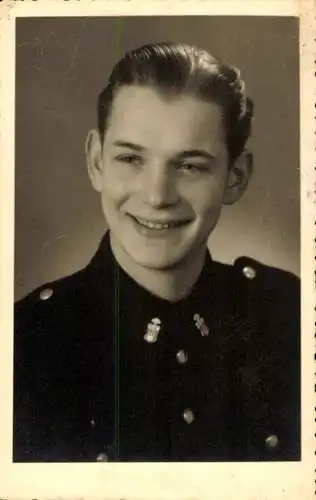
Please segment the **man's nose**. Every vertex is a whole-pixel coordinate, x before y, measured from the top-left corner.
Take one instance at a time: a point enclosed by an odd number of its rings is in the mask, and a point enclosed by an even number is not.
[[[144,201],[152,207],[155,208],[163,208],[177,204],[179,197],[175,178],[168,169],[157,166],[156,168],[148,169],[144,175],[142,186],[142,192]]]

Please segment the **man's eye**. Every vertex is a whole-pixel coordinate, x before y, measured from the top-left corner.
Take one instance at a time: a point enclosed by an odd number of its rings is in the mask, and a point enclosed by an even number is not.
[[[201,172],[206,170],[206,166],[202,164],[195,163],[189,162],[181,162],[180,164],[179,162],[178,168],[184,171],[195,173],[193,172]]]
[[[123,155],[119,155],[116,157],[116,161],[117,160],[124,163],[133,165],[138,166],[136,165],[141,165],[142,161],[141,157],[131,154],[125,154]]]

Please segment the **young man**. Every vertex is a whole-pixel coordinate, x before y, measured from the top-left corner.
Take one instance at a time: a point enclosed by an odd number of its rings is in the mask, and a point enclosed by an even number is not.
[[[88,133],[86,144],[88,170],[93,186],[101,195],[103,212],[109,229],[91,263],[78,273],[42,287],[17,304],[15,319],[14,461],[87,461],[110,460],[124,461],[245,460],[298,460],[300,455],[299,374],[299,282],[293,275],[246,258],[239,258],[232,267],[212,261],[207,249],[207,240],[217,224],[223,204],[234,204],[246,190],[252,169],[252,158],[245,145],[251,131],[252,103],[245,95],[244,84],[237,70],[221,63],[204,51],[183,44],[161,43],[146,46],[126,54],[114,69],[98,103],[98,129]]]

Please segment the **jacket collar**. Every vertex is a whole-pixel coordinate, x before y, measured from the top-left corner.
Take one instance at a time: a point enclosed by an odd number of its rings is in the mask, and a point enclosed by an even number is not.
[[[187,297],[176,302],[171,302],[156,296],[142,287],[123,270],[116,261],[111,249],[109,231],[107,231],[103,237],[96,253],[88,265],[86,270],[93,282],[92,288],[96,288],[99,295],[103,297],[110,295],[112,296],[118,286],[122,290],[126,290],[130,296],[133,295],[145,306],[161,309],[169,309],[182,308],[185,310],[188,306],[201,305],[201,300],[210,296],[210,285],[219,267],[228,267],[213,261],[208,251],[203,268],[199,276],[190,293]]]

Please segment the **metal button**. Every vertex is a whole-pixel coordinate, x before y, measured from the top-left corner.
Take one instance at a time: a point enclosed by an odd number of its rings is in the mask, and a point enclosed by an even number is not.
[[[91,419],[90,422],[91,427],[95,427],[96,424],[94,419]]]
[[[176,354],[176,358],[179,364],[185,364],[188,360],[188,354],[183,350],[179,350]]]
[[[186,409],[185,409],[182,416],[186,423],[191,424],[194,420],[194,415],[193,411],[189,408],[188,408]]]
[[[279,440],[277,436],[273,434],[269,436],[265,439],[265,441],[266,447],[270,449],[276,448],[279,442]]]
[[[96,458],[96,461],[100,462],[104,462],[108,461],[108,455],[105,453],[99,453]]]
[[[253,267],[249,266],[245,266],[242,271],[245,277],[250,280],[254,279],[256,276],[256,271]]]
[[[53,290],[50,288],[46,288],[42,290],[41,289],[40,295],[40,299],[42,300],[46,300],[50,298],[53,294]]]

